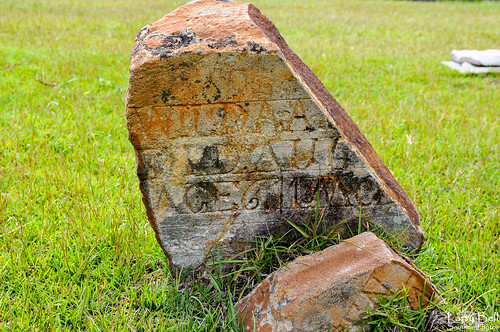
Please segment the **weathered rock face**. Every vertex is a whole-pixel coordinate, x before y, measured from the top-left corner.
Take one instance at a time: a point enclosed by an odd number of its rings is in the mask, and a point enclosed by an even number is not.
[[[283,218],[288,218],[296,222],[305,221],[314,207],[319,193],[319,208],[325,211],[324,222],[329,225],[340,224],[342,228],[355,221],[361,206],[364,218],[392,233],[401,234],[410,250],[419,250],[423,240],[418,214],[407,196],[354,123],[307,66],[290,50],[273,24],[251,4],[202,0],[181,7],[158,21],[142,29],[138,35],[131,59],[130,82],[126,98],[128,135],[136,151],[137,171],[149,220],[156,232],[158,241],[168,256],[173,267],[195,268],[202,264],[218,246],[222,257],[228,257],[246,246],[242,241],[254,239],[255,235],[287,230],[289,226]]]
[[[330,331],[340,331],[344,329],[350,331],[358,331],[361,321],[366,315],[367,308],[373,310],[377,304],[377,296],[389,296],[404,288],[408,291],[408,301],[413,310],[417,310],[421,302],[425,307],[434,294],[433,286],[425,281],[425,277],[421,274],[372,233],[366,232],[327,249],[321,252],[299,258],[269,276],[248,295],[238,303],[239,315],[245,331],[271,331]]]

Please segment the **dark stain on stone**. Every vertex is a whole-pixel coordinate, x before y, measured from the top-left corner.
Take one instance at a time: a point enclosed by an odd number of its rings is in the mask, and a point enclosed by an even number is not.
[[[366,182],[366,177],[362,177],[356,176],[351,172],[342,172],[342,176],[341,180],[346,198],[348,199],[351,206],[355,206],[359,207],[359,204],[361,199],[360,195],[360,191],[362,184]]]
[[[162,41],[162,47],[166,50],[173,50],[188,46],[194,43],[196,37],[195,33],[188,31],[184,31],[186,32],[181,32],[180,34],[172,35],[164,37]]]
[[[136,44],[133,49],[131,54],[133,58],[134,57],[138,55],[136,54],[142,51],[152,52],[152,49],[147,45],[143,43],[137,43],[136,41]],[[144,38],[146,37],[141,37]]]
[[[187,206],[191,211],[195,213],[204,212],[210,212],[214,210],[218,195],[218,191],[216,187],[213,183],[204,181],[196,184],[190,187],[186,192],[185,197],[185,201]]]
[[[217,114],[219,118],[223,119],[225,115],[224,112],[224,108],[221,107],[217,109]]]
[[[278,194],[270,193],[268,193],[263,203],[263,207],[266,212],[272,211],[270,212],[273,212],[279,210],[280,210],[281,206],[280,197]]]
[[[151,25],[145,25],[147,26],[143,27],[137,35],[135,40],[137,44],[137,42],[139,42],[143,41],[147,35],[148,35],[150,31],[149,30],[149,26]]]
[[[213,103],[217,101],[217,100],[221,98],[221,91],[213,81],[209,78],[208,79],[207,83],[202,89],[202,95],[207,102],[209,103]]]
[[[317,196],[317,192],[319,185],[318,179],[306,176],[300,176],[295,178],[296,190],[296,202],[301,203],[311,203],[315,200]]]
[[[310,126],[306,126],[306,129],[305,127],[304,131],[309,132],[315,131],[317,129],[315,128]]]
[[[164,90],[162,91],[161,100],[166,104],[167,104],[171,101],[175,99],[176,99],[176,97],[172,95],[171,89],[170,88],[166,90]]]
[[[262,317],[263,316],[260,310],[258,308],[254,311],[253,316],[254,314],[254,318],[256,322],[260,321],[260,320]]]
[[[250,51],[255,53],[260,54],[263,52],[267,52],[268,50],[264,47],[259,44],[256,43],[252,41],[248,41],[247,44],[247,45],[251,47],[250,50]]]
[[[160,60],[161,59],[167,58],[173,55],[175,50],[194,44],[200,43],[202,41],[198,38],[197,38],[195,33],[188,31],[183,30],[178,34],[166,36],[161,37],[161,45],[154,48],[150,53],[155,56],[160,56]],[[152,36],[151,39],[158,39],[158,36]]]
[[[194,66],[194,63],[193,62],[189,62],[183,61],[179,63],[178,65],[179,69],[181,67],[187,68],[190,68]]]
[[[226,38],[216,43],[206,45],[210,48],[214,49],[218,49],[223,47],[230,46],[234,47],[242,45],[238,43],[233,39],[237,36],[233,35],[231,36]],[[221,55],[220,52],[219,55]]]
[[[152,51],[152,55],[157,56],[159,55],[161,60],[168,58],[174,54],[172,51],[163,51],[156,49]]]
[[[379,188],[376,192],[373,197],[373,200],[374,204],[379,205],[383,205],[391,203],[391,199],[390,198],[383,190]]]
[[[195,174],[222,174],[224,168],[221,162],[219,161],[218,150],[217,146],[213,145],[205,146],[201,157],[198,162],[195,163],[188,159],[189,165]]]

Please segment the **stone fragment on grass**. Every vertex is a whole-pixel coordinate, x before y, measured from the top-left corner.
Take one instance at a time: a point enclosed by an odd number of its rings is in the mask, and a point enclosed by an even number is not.
[[[467,62],[459,63],[452,61],[443,61],[442,64],[446,66],[463,74],[471,73],[474,74],[481,74],[485,73],[496,72],[500,73],[500,67],[491,67],[475,66]]]
[[[131,55],[130,80],[126,100],[129,137],[135,149],[138,175],[149,220],[173,268],[196,268],[208,260],[216,251],[223,259],[241,251],[258,235],[288,231],[290,227],[285,218],[298,223],[306,221],[318,202],[320,211],[324,211],[324,226],[339,225],[340,229],[356,228],[361,209],[364,219],[392,234],[397,234],[410,250],[418,250],[424,241],[418,214],[408,197],[358,128],[320,81],[287,45],[273,24],[251,4],[210,0],[201,0],[181,7],[140,31]]]
[[[475,74],[495,72],[500,73],[500,50],[491,49],[482,51],[474,50],[453,50],[451,53],[451,57],[453,61],[443,61],[442,64],[461,73],[471,73]]]
[[[461,64],[468,63],[474,66],[495,66],[500,67],[500,50],[492,49],[487,50],[453,50],[451,53],[451,57],[453,61]]]
[[[358,331],[368,309],[373,310],[377,305],[379,296],[390,296],[403,289],[407,291],[407,298],[412,309],[416,310],[427,305],[434,293],[433,287],[427,282],[424,276],[396,253],[382,240],[376,237],[373,233],[366,232],[320,252],[299,258],[277,271],[273,273],[237,304],[239,320],[245,331],[264,331],[269,332],[280,331]]]

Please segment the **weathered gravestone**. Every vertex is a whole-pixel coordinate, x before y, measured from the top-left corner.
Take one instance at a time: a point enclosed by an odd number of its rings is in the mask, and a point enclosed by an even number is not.
[[[287,45],[273,24],[251,4],[202,0],[181,7],[145,28],[138,34],[131,58],[130,79],[126,100],[129,137],[136,151],[137,171],[148,216],[161,246],[169,257],[172,268],[196,268],[218,250],[222,257],[228,257],[246,247],[244,242],[272,231],[282,232],[290,228],[285,218],[299,223],[307,220],[319,198],[319,210],[324,212],[324,225],[355,226],[361,209],[363,218],[393,234],[399,234],[411,250],[418,250],[422,245],[423,233],[419,225],[419,215],[406,194],[351,119],[312,72]]]

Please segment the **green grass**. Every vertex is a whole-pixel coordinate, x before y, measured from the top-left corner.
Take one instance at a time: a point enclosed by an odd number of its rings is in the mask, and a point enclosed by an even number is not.
[[[235,324],[226,316],[231,294],[219,290],[217,276],[203,286],[195,282],[187,289],[185,281],[170,276],[166,259],[155,240],[140,199],[132,146],[127,139],[123,97],[127,88],[129,55],[139,28],[158,19],[184,1],[34,1],[0,0],[0,257],[0,330],[160,330],[183,331],[231,330]],[[500,75],[462,76],[438,64],[449,58],[450,50],[500,48],[500,3],[368,1],[258,1],[254,3],[273,20],[292,48],[308,64],[357,123],[414,202],[421,215],[428,241],[415,261],[443,291],[450,310],[459,314],[480,312],[489,317],[500,311],[500,125]]]
[[[369,319],[360,324],[371,327],[376,331],[388,331],[392,332],[409,331],[441,331],[457,329],[459,325],[451,315],[441,311],[436,303],[430,303],[426,306],[420,304],[418,308],[411,309],[408,299],[408,290],[404,289],[396,293],[391,297],[378,297],[379,304],[377,308],[373,310],[368,310]]]

